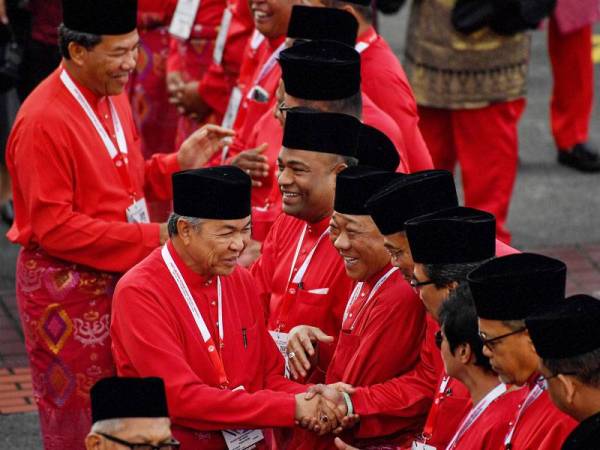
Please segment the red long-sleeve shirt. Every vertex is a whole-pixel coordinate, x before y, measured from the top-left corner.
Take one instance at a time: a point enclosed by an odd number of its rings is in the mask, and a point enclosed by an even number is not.
[[[431,157],[418,127],[418,116],[415,98],[403,69],[400,63],[389,46],[382,37],[377,34],[374,29],[370,28],[359,36],[357,42],[357,47],[361,55],[361,71],[362,89],[376,105],[392,117],[401,130],[408,157],[407,165],[410,172],[414,172],[433,168]]]
[[[15,212],[15,222],[7,234],[9,240],[26,247],[39,246],[51,256],[104,271],[124,272],[141,260],[159,245],[159,224],[127,223],[125,210],[131,205],[132,200],[98,134],[78,103],[60,80],[61,66],[27,98],[19,111],[9,139],[6,158],[13,185]],[[123,127],[128,149],[128,167],[134,190],[139,198],[145,194],[147,198],[166,200],[172,197],[170,175],[179,169],[175,154],[167,155],[156,155],[144,162],[126,93],[111,97]],[[97,96],[83,86],[77,85],[110,136],[114,134],[107,98]]]
[[[246,270],[238,266],[231,275],[220,277],[222,289],[223,345],[221,352],[224,368],[229,381],[229,390],[221,389],[217,373],[212,363],[205,343],[185,301],[161,256],[161,249],[156,249],[153,253],[126,274],[119,282],[116,288],[113,303],[111,334],[113,342],[113,354],[119,375],[136,377],[155,376],[163,378],[175,437],[182,442],[182,450],[226,449],[225,443],[219,430],[228,429],[276,427],[290,427],[294,425],[295,405],[294,394],[304,391],[305,387],[283,377],[284,361],[265,327],[263,310],[255,294],[254,280]],[[216,278],[206,279],[188,268],[169,242],[168,248],[189,289],[214,341],[219,343]],[[232,390],[243,385],[244,390]]]

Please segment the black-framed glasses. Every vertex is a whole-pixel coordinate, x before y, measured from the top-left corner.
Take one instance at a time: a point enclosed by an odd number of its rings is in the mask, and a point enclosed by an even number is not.
[[[129,448],[132,450],[178,450],[181,444],[177,440],[171,439],[167,442],[161,443],[155,446],[151,444],[145,443],[134,443],[123,440],[114,436],[109,435],[104,433],[96,433],[111,441]]]
[[[283,117],[285,115],[283,114],[295,107],[286,106],[284,102],[283,101],[279,103],[278,102],[277,108],[279,112]]]
[[[507,337],[521,333],[527,330],[526,326],[513,331],[493,338],[488,339],[479,331],[479,336],[483,345],[483,346],[487,347],[490,351],[493,351],[495,346],[503,339]]]
[[[428,280],[423,281],[419,281],[415,278],[411,278],[409,282],[409,283],[414,289],[418,289],[422,287],[427,285],[434,284],[434,281]]]
[[[551,379],[555,378],[559,375],[568,375],[575,376],[578,374],[575,372],[559,372],[548,376],[544,376],[543,374],[540,380],[541,381],[547,381]]]
[[[443,336],[441,330],[438,330],[435,334],[435,344],[438,349],[441,349],[441,347],[443,340]]]

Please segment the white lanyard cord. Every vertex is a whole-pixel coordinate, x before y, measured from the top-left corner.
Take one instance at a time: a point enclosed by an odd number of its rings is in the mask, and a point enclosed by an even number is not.
[[[399,269],[396,267],[392,267],[379,279],[370,292],[367,300],[361,310],[368,304],[375,294],[379,289],[395,271]],[[343,324],[348,317],[351,308],[356,301],[361,291],[364,284],[363,282],[358,282],[353,291],[346,306],[343,317]],[[350,327],[353,329],[358,316],[358,313],[355,317],[354,324]]]
[[[505,447],[510,448],[511,442],[518,423],[525,410],[546,390],[540,386],[536,381],[535,387],[530,391],[518,412],[517,416],[512,427],[505,438],[504,443]]]
[[[301,283],[311,261],[318,246],[321,241],[328,233],[328,229],[327,227],[318,239],[314,246],[309,253],[293,279],[293,283],[297,284]],[[298,259],[299,255],[303,242],[308,226],[308,224],[305,224],[298,243],[292,262],[290,270],[290,274],[288,280],[288,285],[292,278],[294,268]]]
[[[255,81],[254,85],[259,85],[262,80],[266,77],[275,66],[280,52],[284,49],[285,45],[285,40],[277,47],[269,57],[262,67]]]
[[[100,122],[96,114],[80,90],[75,84],[65,69],[63,69],[60,76],[61,80],[65,86],[82,108],[90,120],[104,144],[106,149],[113,160],[117,157],[118,152],[105,129]],[[119,149],[122,154],[127,154],[127,145],[121,122],[111,99],[108,98],[114,128]]]
[[[164,261],[179,289],[193,317],[205,343],[211,339],[211,335],[188,287],[181,273],[175,263],[165,243],[161,251],[161,254]],[[220,278],[218,275],[217,280],[218,324],[220,342],[222,343],[224,334],[223,328],[222,303],[222,294]]]
[[[462,422],[454,436],[446,448],[448,450],[452,449],[464,434],[483,413],[490,405],[491,403],[506,392],[507,388],[505,384],[501,383],[493,389],[481,400],[473,408]]]

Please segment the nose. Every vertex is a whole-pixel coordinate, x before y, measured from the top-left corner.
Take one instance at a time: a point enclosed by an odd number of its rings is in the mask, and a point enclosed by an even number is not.
[[[345,233],[342,232],[335,238],[333,243],[335,248],[339,251],[346,250],[350,249],[351,247],[350,242]]]
[[[126,53],[126,54],[121,65],[121,68],[126,71],[131,71],[136,68],[138,55],[138,50],[137,48],[135,49],[130,51]]]
[[[278,176],[278,183],[280,187],[287,186],[289,186],[292,182],[292,178],[289,173],[289,169],[285,168],[284,169],[279,171]]]
[[[488,346],[487,345],[483,345],[482,351],[483,355],[489,359],[491,359],[492,355],[493,355]]]
[[[237,235],[237,236],[233,238],[230,245],[230,249],[234,251],[239,252],[243,251],[243,250],[245,246],[245,241],[242,235]]]

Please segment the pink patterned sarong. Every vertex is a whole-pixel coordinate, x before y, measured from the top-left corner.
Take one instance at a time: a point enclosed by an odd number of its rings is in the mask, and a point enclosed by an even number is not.
[[[89,392],[92,385],[101,378],[115,374],[109,331],[112,295],[118,276],[114,274],[100,272],[51,257],[40,249],[22,249],[17,260],[16,296],[32,373],[34,394],[38,407],[42,434],[45,450],[73,450],[84,449],[84,439],[91,427]]]

